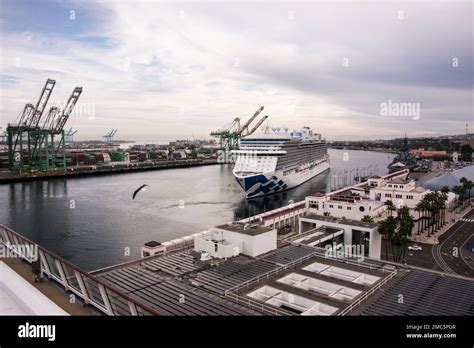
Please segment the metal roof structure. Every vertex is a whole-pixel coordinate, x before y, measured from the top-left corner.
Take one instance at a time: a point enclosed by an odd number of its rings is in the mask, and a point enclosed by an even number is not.
[[[462,177],[466,177],[469,180],[474,181],[474,166],[468,166],[445,174],[434,178],[426,182],[422,186],[425,188],[433,190],[441,190],[445,186],[452,188],[457,185],[461,185],[460,180]]]
[[[256,258],[242,255],[213,263],[198,263],[191,250],[180,251],[152,257],[136,262],[120,265],[96,274],[98,278],[144,304],[165,315],[260,315],[264,314],[285,315],[474,315],[474,280],[431,272],[371,259],[337,258],[326,258],[323,249],[302,245],[280,244],[280,247]],[[403,295],[403,302],[399,303],[399,295]],[[300,309],[290,308],[298,305],[300,300]]]
[[[421,315],[425,316],[434,315],[474,315],[474,281],[418,270],[410,270],[405,276],[394,285],[384,292],[382,296],[364,310],[361,315]]]
[[[296,246],[294,245],[289,245],[284,247],[274,250],[262,256],[262,260],[274,263],[280,265],[284,265],[299,259],[303,258],[312,254],[315,254],[316,250],[315,248],[305,246],[301,245]]]
[[[245,282],[251,280],[276,268],[276,265],[271,263],[255,259],[248,258],[240,255],[238,258],[229,260],[215,267],[210,268],[201,272],[197,273],[197,275],[193,280],[193,284],[203,287],[209,290],[220,294],[224,294],[228,290]]]
[[[154,258],[148,261],[145,261],[141,263],[143,267],[153,272],[164,272],[172,276],[181,276],[189,272],[193,272],[203,267],[196,263],[194,258],[188,251],[182,252],[170,253],[158,258]]]
[[[132,265],[130,266],[116,269],[99,275],[100,278],[129,295],[146,304],[156,309],[165,315],[223,315],[227,316],[240,315],[258,315],[259,313],[250,309],[237,304],[184,283],[171,279],[165,279],[155,275],[144,267],[139,265]]]

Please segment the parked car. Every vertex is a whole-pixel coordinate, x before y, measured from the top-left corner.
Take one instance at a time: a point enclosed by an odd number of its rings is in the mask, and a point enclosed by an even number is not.
[[[411,245],[413,246],[409,246],[408,249],[408,250],[417,251],[421,251],[422,249],[422,247],[417,245]]]

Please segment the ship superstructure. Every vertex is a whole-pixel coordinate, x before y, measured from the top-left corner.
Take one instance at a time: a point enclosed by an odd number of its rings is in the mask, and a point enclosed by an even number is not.
[[[309,127],[305,127],[301,130],[288,131],[288,129],[272,128],[267,127],[266,131],[241,138],[239,150],[232,151],[236,159],[233,173],[239,184],[246,193],[246,198],[251,198],[283,191],[295,187],[329,169],[329,157],[326,142],[319,134],[314,133]]]

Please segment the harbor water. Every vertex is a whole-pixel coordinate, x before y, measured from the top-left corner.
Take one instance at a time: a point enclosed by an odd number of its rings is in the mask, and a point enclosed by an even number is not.
[[[215,165],[196,167],[67,179],[57,179],[0,185],[0,222],[86,270],[92,270],[138,258],[141,245],[151,240],[165,241],[200,231],[229,221],[246,217],[296,202],[313,193],[331,191],[335,186],[348,185],[356,172],[359,176],[373,174],[382,175],[387,173],[387,166],[395,155],[384,153],[344,150],[329,150],[331,158],[331,169],[294,189],[250,201],[244,200],[244,194],[232,175],[232,164]],[[143,184],[149,185],[132,199],[133,192]]]

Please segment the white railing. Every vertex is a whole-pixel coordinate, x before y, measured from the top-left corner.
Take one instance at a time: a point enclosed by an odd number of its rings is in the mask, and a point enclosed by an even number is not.
[[[161,315],[156,309],[144,304],[105,282],[101,279],[81,269],[45,248],[40,246],[7,227],[0,224],[0,243],[11,250],[13,245],[16,251],[20,251],[15,253],[15,257],[23,259],[30,263],[35,262],[40,262],[42,273],[46,274],[48,278],[55,281],[65,288],[65,290],[73,293],[81,298],[85,304],[90,304],[107,315]],[[28,251],[32,248],[38,251],[34,258]]]
[[[250,308],[254,308],[264,313],[275,315],[279,315],[286,316],[293,315],[295,314],[285,311],[281,310],[277,308],[247,297],[236,295],[238,294],[230,293],[225,296],[239,304],[244,304]]]
[[[389,274],[360,298],[340,312],[338,315],[344,315],[349,312],[372,294],[378,289],[385,284],[397,274],[397,270],[390,267],[388,269],[384,266],[378,267],[362,262],[357,262],[347,259],[343,260],[335,258],[328,258],[325,254],[325,250],[316,250],[316,251],[299,259],[298,259],[255,277],[243,283],[237,285],[228,289],[224,292],[224,296],[233,300],[239,303],[244,303],[251,307],[259,309],[264,312],[279,315],[288,315],[292,313],[276,309],[276,308],[251,299],[245,296],[236,295],[236,291],[249,287],[263,279],[267,279],[272,276],[277,274],[304,262],[316,256],[318,256],[349,264],[355,265],[373,270],[377,270]]]
[[[323,231],[325,230],[324,226],[319,226],[321,227],[316,227],[302,233],[298,234],[295,235],[285,239],[282,240],[289,243],[293,243],[295,240],[303,238],[314,233],[314,232]],[[297,243],[300,244],[302,243]]]
[[[224,293],[226,297],[228,293],[231,293],[237,291],[243,288],[248,287],[257,282],[261,280],[277,274],[304,262],[305,261],[317,256],[343,263],[355,265],[359,267],[363,267],[372,270],[377,270],[382,272],[387,273],[393,272],[393,270],[378,266],[374,266],[369,263],[366,263],[362,261],[354,261],[346,259],[342,260],[335,257],[334,258],[326,256],[326,250],[324,249],[322,250],[317,250],[310,254],[286,264],[269,271],[228,289]]]
[[[263,279],[268,278],[273,275],[277,274],[288,269],[309,259],[316,255],[316,252],[313,253],[284,265],[281,266],[262,274],[251,279],[243,283],[237,285],[228,289],[224,293],[226,297],[228,294],[249,286]]]
[[[347,307],[336,315],[341,316],[343,316],[352,311],[355,307],[359,305],[364,301],[371,295],[376,291],[379,289],[395,276],[397,274],[397,270],[395,269],[386,277],[363,295],[359,299],[352,303]]]

